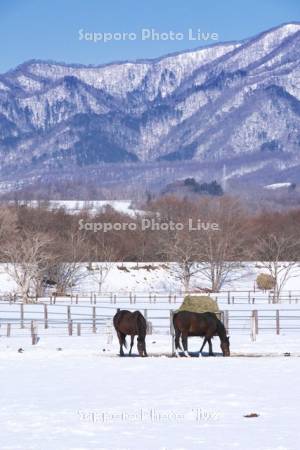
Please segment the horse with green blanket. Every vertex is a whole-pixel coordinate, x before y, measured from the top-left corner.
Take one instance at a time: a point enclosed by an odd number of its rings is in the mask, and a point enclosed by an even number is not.
[[[175,313],[173,317],[173,323],[175,331],[175,341],[176,355],[179,355],[178,351],[181,349],[180,342],[180,336],[181,339],[185,356],[189,356],[188,351],[188,336],[198,336],[205,337],[201,348],[198,354],[201,354],[206,343],[208,342],[209,348],[209,355],[213,357],[212,345],[211,340],[215,335],[219,336],[221,343],[221,348],[224,356],[230,356],[229,342],[224,325],[216,315],[220,315],[219,308],[214,300],[207,296],[186,296],[182,305]]]

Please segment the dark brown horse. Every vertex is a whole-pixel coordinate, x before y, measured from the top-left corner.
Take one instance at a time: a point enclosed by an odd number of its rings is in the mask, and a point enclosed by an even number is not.
[[[200,354],[206,342],[209,342],[210,354],[212,354],[211,340],[216,334],[220,339],[223,356],[230,356],[230,347],[229,338],[227,337],[226,330],[223,324],[214,313],[197,313],[185,311],[181,311],[173,315],[173,323],[175,331],[175,344],[176,354],[178,357],[178,349],[181,349],[180,342],[180,336],[181,339],[185,356],[189,356],[188,351],[188,336],[199,336],[205,338],[204,342],[200,351]]]
[[[145,341],[147,329],[147,325],[146,321],[144,317],[139,311],[131,312],[127,310],[121,310],[119,308],[113,319],[114,327],[117,333],[120,345],[120,356],[124,356],[123,345],[126,349],[126,335],[131,335],[131,343],[130,348],[129,355],[131,355],[133,344],[134,346],[134,336],[138,335],[137,340],[137,348],[140,356],[148,356],[146,350],[146,345]]]

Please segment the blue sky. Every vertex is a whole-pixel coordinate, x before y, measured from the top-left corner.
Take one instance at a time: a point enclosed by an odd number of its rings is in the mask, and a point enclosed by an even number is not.
[[[207,41],[189,41],[187,31],[190,27],[194,32],[199,28],[202,32],[217,33],[220,41],[236,40],[248,37],[284,22],[300,21],[300,0],[181,0],[10,0],[0,0],[0,43],[1,49],[0,74],[27,60],[34,58],[88,64],[99,64],[119,60],[155,57],[172,52],[207,45]],[[106,43],[100,42],[96,43],[79,39],[80,28],[85,32],[128,33],[136,33],[137,40],[113,41]],[[139,36],[142,28],[152,28],[160,32],[177,32],[185,34],[183,40],[154,41],[150,40],[142,41]],[[212,39],[208,43],[215,43]]]

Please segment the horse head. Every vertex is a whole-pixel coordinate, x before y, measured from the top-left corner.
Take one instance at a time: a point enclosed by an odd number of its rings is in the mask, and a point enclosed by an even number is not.
[[[141,337],[138,336],[137,341],[137,346],[138,352],[141,357],[145,356],[145,339]]]
[[[226,336],[221,342],[221,347],[223,355],[224,356],[230,356],[230,345],[229,336]]]

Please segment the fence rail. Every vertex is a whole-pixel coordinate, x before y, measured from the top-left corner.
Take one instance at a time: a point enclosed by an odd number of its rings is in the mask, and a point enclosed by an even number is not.
[[[40,297],[34,297],[30,300],[34,303],[59,304],[70,304],[110,305],[135,304],[140,305],[147,304],[151,305],[156,304],[160,305],[167,304],[171,305],[181,303],[185,294],[181,291],[167,292],[147,292],[141,291],[111,292],[106,292],[100,293],[83,291],[85,292],[70,293],[64,296],[51,294]],[[208,295],[217,301],[220,306],[233,304],[240,305],[250,304],[254,305],[269,304],[273,304],[273,293],[269,291],[247,290],[235,290],[233,291],[221,291],[217,293],[204,293],[201,295]],[[287,291],[282,291],[278,303],[283,304],[300,304],[300,290],[291,290]],[[11,303],[19,303],[23,300],[20,295],[8,293],[2,293],[0,296],[0,301]]]

